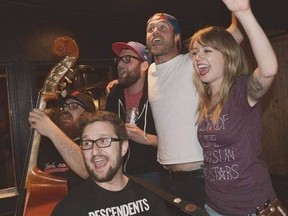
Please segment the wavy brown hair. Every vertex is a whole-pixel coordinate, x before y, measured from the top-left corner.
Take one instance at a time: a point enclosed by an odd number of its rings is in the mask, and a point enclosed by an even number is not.
[[[222,84],[220,90],[218,94],[219,98],[216,104],[212,104],[212,100],[211,91],[209,84],[202,82],[197,72],[194,73],[193,78],[196,88],[199,94],[198,115],[197,123],[202,122],[205,118],[209,117],[215,125],[218,118],[219,118],[225,102],[228,98],[230,94],[230,91],[239,76],[246,75],[250,73],[250,68],[249,68],[247,59],[240,45],[236,41],[230,33],[223,28],[219,27],[211,26],[205,28],[198,31],[192,36],[189,47],[189,50],[191,50],[195,42],[199,43],[203,46],[210,47],[221,52],[223,57],[224,63],[224,76]]]

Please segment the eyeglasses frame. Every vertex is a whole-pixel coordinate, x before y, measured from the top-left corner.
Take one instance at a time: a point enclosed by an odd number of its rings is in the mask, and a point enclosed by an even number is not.
[[[77,110],[79,106],[85,109],[83,105],[80,103],[76,102],[72,101],[74,102],[66,103],[66,102],[62,104],[62,106],[60,108],[61,111],[65,109],[64,108],[68,106],[68,109],[71,110]],[[75,109],[71,109],[71,105],[70,107],[71,104],[77,104],[76,108]]]
[[[117,142],[122,141],[118,138],[106,137],[101,137],[103,138],[99,138],[95,140],[89,140],[91,139],[83,140],[81,138],[80,143],[80,148],[83,150],[89,150],[93,148],[93,147],[95,143],[97,147],[100,148],[106,148],[110,147],[112,142]],[[110,139],[109,145],[102,147],[97,144],[97,143],[99,140],[103,140],[105,139]],[[83,142],[85,141],[88,142],[86,141],[92,142],[91,148],[83,148],[82,143]]]
[[[123,63],[128,64],[131,62],[131,58],[135,59],[139,61],[142,61],[143,63],[144,60],[135,56],[129,55],[126,55],[122,56],[121,57],[119,56],[115,57],[114,60],[114,61],[117,65],[120,61],[120,59]],[[125,58],[128,57],[128,61],[126,62],[125,63],[124,58]]]

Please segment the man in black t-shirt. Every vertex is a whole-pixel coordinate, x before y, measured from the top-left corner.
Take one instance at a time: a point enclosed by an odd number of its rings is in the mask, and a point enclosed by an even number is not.
[[[131,181],[128,177],[123,174],[122,165],[123,156],[127,153],[128,147],[128,135],[124,123],[116,114],[105,111],[100,111],[91,114],[87,113],[82,116],[80,125],[83,130],[80,145],[87,170],[90,177],[71,190],[65,198],[57,205],[52,213],[53,216],[63,215],[76,216],[82,215],[97,216],[108,216],[112,215],[117,216],[141,215],[154,216],[164,216],[168,215],[164,201],[159,198],[139,185]]]

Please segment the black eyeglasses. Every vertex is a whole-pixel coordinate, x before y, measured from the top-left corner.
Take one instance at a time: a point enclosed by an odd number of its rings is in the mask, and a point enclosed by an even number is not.
[[[80,144],[80,148],[83,150],[88,150],[93,148],[93,144],[97,144],[95,145],[99,148],[105,148],[110,147],[112,142],[117,142],[121,140],[117,138],[104,137],[106,138],[100,138],[96,140],[81,140]]]
[[[120,60],[124,63],[126,64],[130,63],[131,59],[131,58],[141,61],[143,61],[143,59],[133,56],[129,55],[125,55],[120,57],[119,56],[114,58],[114,62],[117,64],[118,64]]]
[[[84,108],[85,107],[81,104],[76,102],[72,102],[70,103],[64,103],[61,107],[60,109],[61,111],[64,110],[65,107],[68,107],[70,111],[71,110],[77,110],[79,105],[80,107]]]

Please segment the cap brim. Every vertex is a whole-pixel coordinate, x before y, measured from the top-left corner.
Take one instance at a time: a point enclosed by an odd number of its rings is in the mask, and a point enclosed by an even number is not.
[[[72,95],[68,95],[62,98],[62,103],[65,103],[68,99],[72,99],[77,101],[78,102],[82,104],[82,106],[84,106],[82,102],[76,97]]]
[[[136,50],[131,46],[124,42],[117,42],[112,44],[112,49],[114,53],[118,56],[120,55],[120,53],[123,49],[127,49],[131,50],[137,54],[139,58],[140,57],[142,59],[141,55],[139,54],[137,50]]]

